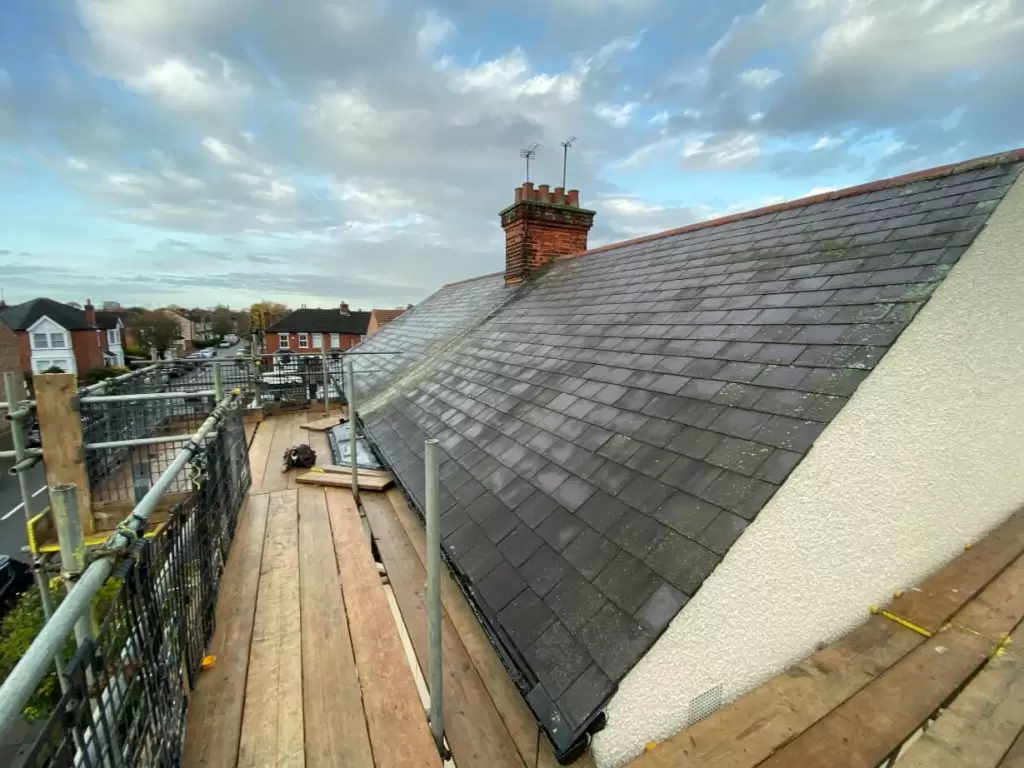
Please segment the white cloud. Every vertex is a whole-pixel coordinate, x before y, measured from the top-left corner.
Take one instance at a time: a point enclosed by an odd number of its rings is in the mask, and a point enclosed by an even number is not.
[[[594,107],[594,113],[600,118],[617,127],[623,127],[629,123],[632,115],[639,104],[633,102],[617,105],[601,103]]]
[[[767,68],[757,68],[743,71],[739,78],[741,83],[757,90],[764,90],[783,76],[779,70]]]
[[[649,214],[659,212],[665,210],[663,206],[650,204],[638,198],[602,198],[602,208],[614,213],[626,215]]]
[[[236,148],[214,137],[203,137],[202,146],[219,162],[226,165],[233,165],[239,163],[241,159],[241,155]]]
[[[424,13],[422,23],[417,32],[417,44],[420,50],[427,54],[431,54],[446,40],[455,33],[455,26],[451,20],[432,10]]]
[[[681,153],[681,157],[684,167],[709,169],[734,167],[746,165],[757,159],[761,153],[760,138],[756,133],[740,133],[734,135],[720,136],[716,135],[687,141]]]
[[[819,150],[839,145],[839,144],[843,143],[843,138],[825,135],[818,138],[811,148],[812,150]]]
[[[551,96],[564,103],[576,101],[580,95],[580,77],[576,74],[568,72],[556,74],[532,73],[527,56],[521,47],[517,47],[507,55],[484,62],[474,67],[462,69],[452,67],[448,69],[451,87],[458,93],[484,92],[499,99],[515,100],[521,97],[540,97]]]
[[[186,110],[235,110],[249,97],[250,89],[246,85],[236,80],[231,63],[223,57],[211,55],[209,59],[210,68],[204,68],[194,63],[173,57],[147,67],[138,75],[125,76],[123,80],[129,87],[144,94],[154,96],[170,108]]]

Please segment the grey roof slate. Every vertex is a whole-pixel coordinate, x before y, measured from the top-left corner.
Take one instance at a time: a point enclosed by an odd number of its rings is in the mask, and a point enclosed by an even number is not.
[[[288,332],[307,333],[313,332],[340,333],[362,335],[367,332],[371,313],[364,311],[351,311],[346,314],[341,313],[340,308],[330,309],[302,308],[289,313],[267,329],[268,333]]]
[[[96,322],[96,326],[102,329],[116,329],[119,322],[122,322],[122,314],[117,312],[99,311],[95,311]]]
[[[8,307],[0,313],[4,322],[13,330],[18,331],[27,330],[41,318],[45,316],[57,323],[67,330],[89,330],[97,327],[86,322],[84,311],[58,301],[46,298],[37,298],[19,304]]]
[[[1019,171],[1018,163],[997,163],[749,216],[560,261],[535,280],[508,288],[499,274],[445,287],[359,347],[360,351],[396,352],[357,358],[357,404],[367,433],[416,505],[423,502],[422,441],[437,437],[446,454],[441,468],[443,540],[447,556],[515,672],[522,691],[557,746],[565,746],[565,729],[551,730],[559,717],[578,733],[720,561],[969,246]]]

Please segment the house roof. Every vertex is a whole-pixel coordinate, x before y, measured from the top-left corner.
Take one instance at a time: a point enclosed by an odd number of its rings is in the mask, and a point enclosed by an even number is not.
[[[116,329],[122,318],[122,314],[118,312],[108,311],[95,311],[96,324],[99,328],[106,329]]]
[[[329,332],[361,335],[366,334],[371,312],[353,311],[343,315],[338,307],[333,309],[303,309],[295,310],[279,320],[267,329],[267,332]]]
[[[692,596],[902,332],[974,239],[1018,173],[1024,153],[1013,153],[808,199],[619,244],[558,261],[537,278],[508,288],[501,273],[446,286],[360,346],[361,351],[398,353],[355,356],[357,403],[366,432],[415,504],[424,508],[423,440],[436,437],[446,453],[441,469],[442,535],[445,551],[538,719],[563,748],[599,711],[616,686]]]
[[[373,309],[370,314],[375,317],[376,317],[378,324],[382,326],[402,316],[407,311],[406,308],[400,308],[396,309]]]
[[[0,315],[8,326],[17,331],[27,330],[42,317],[46,316],[68,330],[88,330],[97,327],[86,322],[84,311],[73,307],[67,304],[46,298],[36,298],[17,305],[10,306]]]

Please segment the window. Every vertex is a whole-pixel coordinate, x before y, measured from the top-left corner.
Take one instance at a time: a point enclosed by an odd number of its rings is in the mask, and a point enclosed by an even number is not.
[[[306,333],[298,333],[298,344],[300,349],[308,348],[309,344],[309,335]]]
[[[284,349],[290,348],[290,335],[287,333],[279,333],[279,348]]]
[[[37,360],[33,360],[33,366],[36,373],[43,373],[52,368],[58,368],[63,372],[68,372],[67,361],[63,360]]]
[[[65,335],[59,332],[50,333],[50,348],[65,348]]]
[[[329,343],[331,347],[336,349],[340,347],[340,334],[329,334]]]
[[[323,335],[320,333],[313,333],[313,347],[323,349]],[[329,339],[330,334],[328,334]]]
[[[107,340],[109,345],[119,345],[120,343],[119,331],[116,329],[108,329],[107,334]]]
[[[32,336],[32,348],[37,349],[49,349],[48,334],[44,333],[34,333]]]

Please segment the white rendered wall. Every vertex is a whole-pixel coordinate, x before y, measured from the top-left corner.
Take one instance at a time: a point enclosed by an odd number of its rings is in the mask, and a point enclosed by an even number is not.
[[[687,726],[691,699],[721,683],[728,702],[813,652],[818,642],[832,642],[866,619],[870,604],[887,601],[896,589],[916,584],[1024,505],[1024,175],[992,215],[986,227],[913,322],[679,616],[623,682],[607,708],[608,727],[594,738],[594,753],[600,768],[619,766],[642,751],[646,742],[663,740]]]

